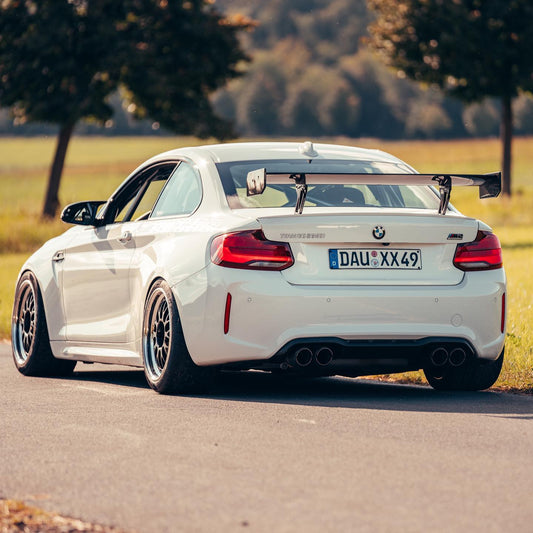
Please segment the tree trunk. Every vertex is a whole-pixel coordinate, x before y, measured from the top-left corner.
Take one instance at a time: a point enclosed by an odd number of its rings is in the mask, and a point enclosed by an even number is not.
[[[48,219],[53,219],[56,215],[59,204],[58,192],[68,145],[75,125],[70,123],[61,125],[57,141],[56,149],[52,165],[50,171],[47,189],[42,213],[42,217]]]
[[[512,101],[511,97],[504,97],[502,101],[502,114],[500,134],[502,145],[502,168],[503,194],[507,196],[511,196],[511,175],[512,153],[513,118],[512,113]]]

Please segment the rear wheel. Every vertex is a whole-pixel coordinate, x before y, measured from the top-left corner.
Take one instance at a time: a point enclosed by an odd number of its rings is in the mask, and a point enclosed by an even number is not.
[[[488,361],[477,359],[470,360],[460,367],[448,367],[444,369],[429,367],[424,369],[424,373],[430,385],[437,390],[457,390],[474,391],[488,389],[496,382],[500,374],[504,358],[504,348],[497,359],[493,361]]]
[[[164,280],[159,280],[154,283],[149,293],[145,307],[143,326],[143,359],[145,375],[150,387],[162,394],[204,392],[212,384],[216,372],[214,368],[196,366],[192,360],[186,346],[176,304],[171,289]]]
[[[17,285],[12,318],[12,349],[14,361],[17,368],[22,374],[29,376],[63,376],[71,374],[77,361],[55,359],[51,351],[44,309],[41,295],[37,281],[33,273],[27,271],[20,279]]]

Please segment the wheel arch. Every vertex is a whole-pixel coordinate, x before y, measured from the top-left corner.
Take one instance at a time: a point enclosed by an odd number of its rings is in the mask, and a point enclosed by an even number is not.
[[[64,311],[63,300],[61,293],[61,279],[62,273],[60,264],[55,268],[51,259],[50,250],[44,250],[44,247],[30,257],[22,266],[17,279],[15,287],[17,287],[20,280],[25,273],[30,272],[36,280],[43,305],[49,337],[50,341],[66,340],[66,323]],[[57,249],[57,246],[53,246],[53,250]]]
[[[150,387],[161,393],[180,393],[195,392],[203,390],[211,383],[215,376],[215,369],[210,368],[206,369],[197,366],[190,356],[184,337],[175,296],[172,288],[164,278],[156,277],[149,286],[143,316],[143,337],[142,341],[144,374]]]
[[[160,272],[154,274],[151,280],[146,284],[142,299],[143,302],[142,313],[144,317],[144,311],[150,292],[155,284],[159,281],[164,281],[170,288],[174,298],[178,312],[178,315],[181,321],[186,305],[183,301],[184,297],[186,297],[186,293],[180,285],[180,283],[172,283]]]
[[[24,276],[26,274],[31,274],[36,282],[39,294],[37,295],[40,299],[43,306],[44,314],[44,320],[47,327],[47,331],[50,338],[50,328],[48,324],[48,315],[49,315],[43,288],[41,281],[39,277],[34,271],[34,270],[27,265],[24,265],[20,271],[17,278],[15,285],[15,291],[13,299],[12,312],[11,320],[13,321],[15,308],[14,310],[16,299],[16,295],[20,281]]]
[[[203,318],[200,318],[200,313],[203,317],[202,308],[205,312],[205,301],[206,289],[204,288],[202,296],[198,297],[197,291],[199,285],[206,285],[206,274],[204,270],[179,283],[170,283],[168,279],[160,273],[156,274],[146,285],[146,290],[144,290],[140,329],[140,349],[142,350],[144,319],[147,301],[151,290],[156,283],[161,280],[168,284],[172,293],[177,310],[178,319],[183,333],[185,343],[192,359],[198,365],[200,362],[191,349],[194,344],[192,341],[196,335],[200,335],[204,327]]]

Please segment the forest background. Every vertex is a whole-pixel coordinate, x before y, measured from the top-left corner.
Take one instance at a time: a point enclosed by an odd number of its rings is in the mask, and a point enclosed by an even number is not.
[[[437,88],[421,86],[384,66],[364,45],[368,27],[374,16],[367,8],[365,0],[272,0],[268,2],[243,0],[216,0],[215,6],[228,15],[247,17],[257,22],[256,28],[243,35],[243,45],[253,61],[246,67],[246,73],[212,96],[217,114],[234,122],[236,132],[241,136],[322,136],[373,137],[384,139],[441,139],[498,136],[500,117],[499,103],[492,99],[466,106],[457,100],[444,97]],[[107,121],[104,128],[88,122],[79,123],[76,129],[76,134],[136,135],[140,134],[167,133],[154,121],[137,121],[118,92],[112,97],[113,119]],[[56,134],[56,126],[34,123],[20,124],[5,109],[0,111],[0,135],[19,135]],[[515,133],[524,135],[533,134],[533,98],[523,95],[514,101]]]

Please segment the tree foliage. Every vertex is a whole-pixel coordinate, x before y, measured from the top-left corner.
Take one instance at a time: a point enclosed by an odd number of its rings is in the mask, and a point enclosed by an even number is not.
[[[374,47],[381,52],[388,63],[418,81],[436,84],[450,94],[468,102],[476,102],[488,96],[501,98],[518,96],[519,90],[533,91],[533,57],[529,52],[533,46],[533,3],[529,0],[455,0],[447,2],[439,0],[368,0],[369,6],[379,14],[371,27]]]
[[[215,94],[215,106],[220,113],[235,121],[238,132],[244,135],[341,135],[355,137],[408,138],[446,138],[496,134],[490,120],[483,120],[478,104],[465,104],[444,94],[435,83],[420,84],[413,81],[402,71],[394,72],[367,49],[368,28],[377,15],[368,10],[366,0],[272,0],[268,2],[250,2],[246,0],[217,0],[216,5],[230,12],[243,13],[258,21],[255,30],[244,34],[244,44],[253,61],[245,76],[230,83],[228,88]],[[533,100],[521,94],[514,108],[518,132],[533,135],[533,122],[527,119]],[[314,72],[321,71],[328,80],[329,90],[323,92],[321,83],[313,84],[307,71]],[[500,102],[493,98],[484,102],[489,117],[500,113]],[[304,102],[297,102],[297,94],[302,94]]]
[[[202,138],[215,137],[221,139],[233,135],[230,125],[215,115],[209,100],[210,93],[225,84],[227,80],[238,75],[237,65],[245,58],[236,36],[237,28],[247,28],[247,22],[233,23],[224,18],[204,1],[179,1],[157,2],[150,0],[138,0],[129,2],[124,31],[127,50],[124,60],[121,80],[128,88],[138,116],[149,116],[167,129],[179,133],[193,134]]]
[[[117,18],[117,3],[101,0],[86,4],[63,1],[30,2],[13,0],[2,4],[0,15],[0,101],[3,106],[14,107],[14,113],[24,120],[65,124],[77,122],[80,118],[90,116],[104,122],[111,114],[111,109],[104,100],[117,86],[120,68],[116,52],[119,40],[115,25]]]
[[[246,58],[238,43],[237,33],[248,26],[246,21],[231,22],[220,15],[207,0],[170,1],[166,0],[31,0],[4,0],[0,5],[0,106],[12,108],[19,122],[38,121],[60,125],[56,154],[52,164],[43,215],[53,218],[59,205],[58,196],[59,183],[70,136],[76,123],[82,119],[90,119],[103,123],[111,117],[113,110],[109,103],[110,96],[120,86],[124,86],[130,96],[138,115],[150,116],[172,131],[199,135],[223,137],[232,133],[229,124],[216,116],[209,102],[210,93],[238,74],[237,65]]]
[[[221,114],[235,120],[238,132],[248,135],[268,134],[281,135],[340,135],[356,137],[369,136],[386,138],[403,137],[443,137],[467,135],[460,114],[434,89],[423,90],[410,81],[396,76],[369,54],[362,43],[373,16],[367,10],[365,0],[273,0],[269,2],[248,2],[244,0],[217,0],[217,4],[230,11],[242,12],[259,22],[254,31],[244,35],[246,47],[254,61],[244,77],[231,83],[229,87],[216,95],[215,104]],[[421,122],[414,127],[410,118],[412,109],[416,111]],[[434,112],[422,113],[417,111],[426,106],[431,107]],[[434,119],[439,115],[443,117],[442,123]]]
[[[533,92],[533,3],[529,0],[455,0],[447,2],[440,0],[368,0],[369,6],[379,15],[371,27],[372,43],[387,63],[414,80],[437,86],[448,94],[468,103],[480,101],[488,97],[498,98],[502,105],[502,124],[504,193],[511,194],[510,165],[511,161],[510,142],[512,131],[512,100],[522,91]]]

